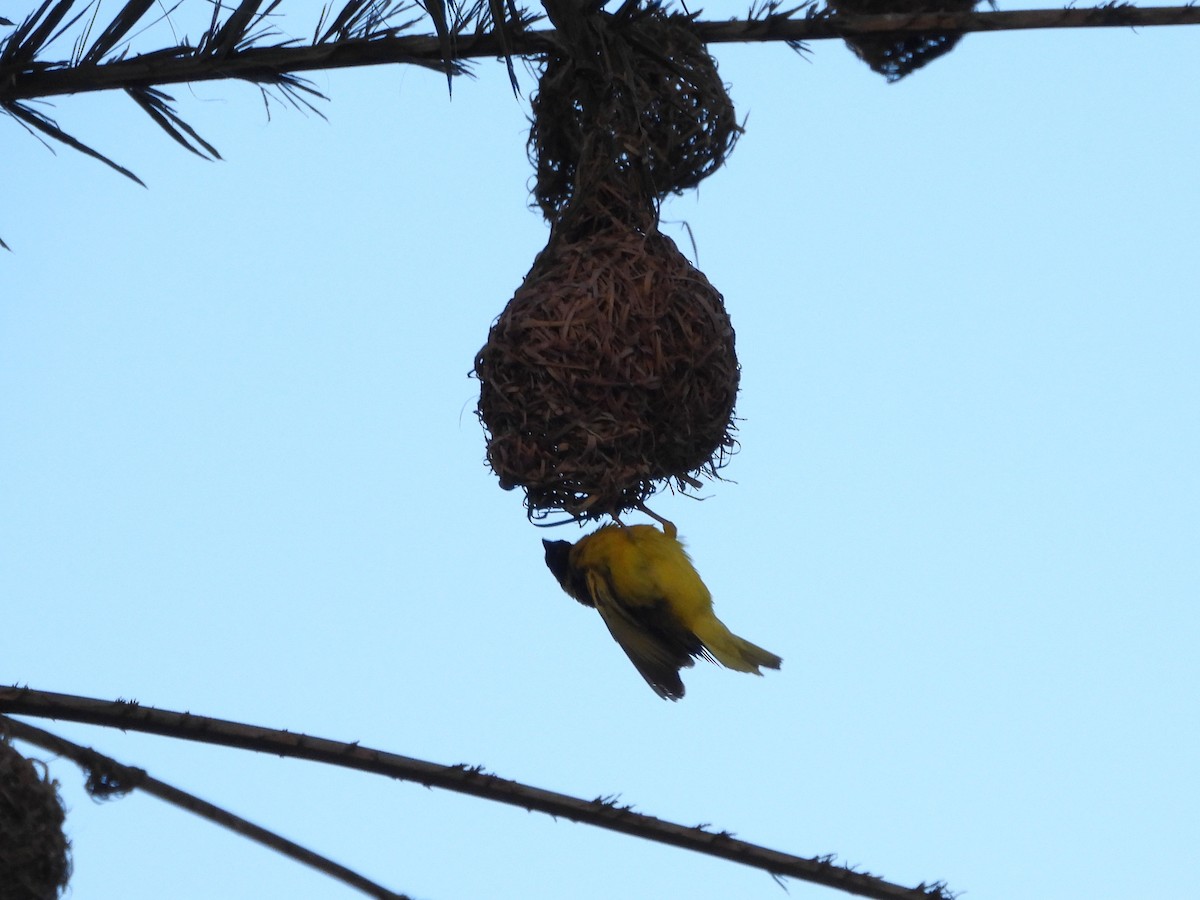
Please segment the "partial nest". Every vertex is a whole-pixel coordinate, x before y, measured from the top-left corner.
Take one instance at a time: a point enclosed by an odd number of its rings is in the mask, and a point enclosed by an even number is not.
[[[54,900],[68,883],[70,871],[67,840],[63,831],[64,811],[55,782],[29,760],[24,757],[5,739],[0,736],[0,895],[6,900]]]
[[[658,199],[691,188],[722,165],[740,133],[732,103],[711,56],[694,31],[692,16],[666,13],[656,6],[620,18],[602,14],[594,17],[599,29],[593,54],[582,58],[552,54],[548,57],[533,104],[528,153],[536,169],[535,199],[548,221],[555,222],[577,191],[577,170],[586,154],[611,183],[626,179],[626,192],[639,192]],[[585,152],[588,141],[600,131],[612,140],[599,158]]]
[[[897,81],[952,50],[962,37],[962,33],[932,32],[909,34],[883,34],[846,38],[846,45],[874,71],[884,76],[889,83]],[[979,0],[827,0],[828,7],[837,14],[905,14],[947,12],[965,12],[974,9]]]
[[[597,519],[633,509],[671,479],[695,487],[695,474],[714,475],[735,447],[733,413],[739,378],[734,332],[719,292],[692,266],[668,237],[615,222],[581,235],[558,230],[492,328],[474,367],[481,384],[478,414],[488,433],[488,461],[506,489],[523,485],[531,518],[560,508],[580,520]]]

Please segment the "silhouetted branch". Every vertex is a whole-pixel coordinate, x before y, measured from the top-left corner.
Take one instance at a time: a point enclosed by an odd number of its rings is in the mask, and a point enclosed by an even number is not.
[[[87,773],[87,790],[96,799],[108,799],[123,795],[133,790],[140,790],[231,830],[341,881],[371,896],[386,900],[410,900],[406,895],[394,893],[346,867],[219,807],[152,777],[142,769],[126,766],[90,748],[83,747],[58,736],[14,719],[0,715],[0,732],[72,760]]]
[[[777,41],[792,42],[839,38],[886,33],[914,33],[941,31],[961,33],[1064,28],[1137,27],[1200,24],[1200,7],[1190,5],[1171,7],[1140,7],[1124,4],[1106,4],[1090,8],[1038,9],[997,12],[964,12],[846,16],[815,13],[802,17],[768,16],[764,18],[723,22],[696,22],[697,29],[704,43],[735,43]]]
[[[100,63],[57,64],[0,79],[0,103],[85,92],[226,79],[263,80],[265,75],[391,64],[409,64],[444,70],[442,41],[433,35],[402,35],[297,46],[248,47],[224,57],[218,67],[207,55],[159,51]],[[696,22],[697,31],[705,43],[801,42],[885,33],[917,33],[935,31],[965,33],[1058,28],[1141,27],[1200,24],[1200,6],[1161,7],[1103,6],[1094,8],[857,16],[812,15],[803,17],[771,16],[762,19]],[[506,47],[496,32],[457,34],[450,51],[452,62],[502,56]],[[512,55],[539,56],[558,44],[555,30],[521,31],[506,36]]]
[[[74,721],[227,746],[335,765],[454,791],[686,849],[765,870],[776,878],[792,877],[878,900],[945,900],[954,896],[941,882],[908,888],[835,863],[832,856],[804,858],[737,840],[728,832],[712,832],[703,826],[687,827],[639,813],[604,796],[588,801],[497,777],[477,766],[441,765],[348,743],[218,719],[151,708],[129,701],[108,701],[14,687],[0,687],[0,712]]]

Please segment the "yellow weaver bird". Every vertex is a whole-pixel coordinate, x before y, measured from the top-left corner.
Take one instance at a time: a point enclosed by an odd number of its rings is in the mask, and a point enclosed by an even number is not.
[[[544,541],[546,564],[567,594],[584,605],[596,608],[612,635],[653,690],[661,697],[678,701],[686,692],[678,673],[681,668],[693,666],[695,657],[703,657],[732,669],[761,675],[760,666],[779,669],[781,658],[733,634],[714,614],[711,595],[693,566],[679,539],[674,525],[665,521],[663,532],[651,525],[606,525],[573,544],[565,541]]]

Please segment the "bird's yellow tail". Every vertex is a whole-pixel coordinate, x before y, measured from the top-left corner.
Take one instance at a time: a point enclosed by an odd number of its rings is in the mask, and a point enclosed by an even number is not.
[[[780,657],[732,633],[715,615],[709,614],[695,624],[694,632],[714,658],[721,664],[733,670],[761,675],[760,666],[779,670],[782,661]]]

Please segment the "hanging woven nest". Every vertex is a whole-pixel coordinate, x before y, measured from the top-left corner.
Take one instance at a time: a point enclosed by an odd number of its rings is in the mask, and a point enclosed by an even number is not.
[[[64,811],[55,782],[29,760],[19,754],[7,739],[0,737],[0,896],[7,900],[54,900],[67,884],[70,872],[67,840],[63,831]]]
[[[933,32],[910,34],[883,34],[850,38],[845,41],[848,47],[874,71],[885,76],[889,83],[895,82],[952,50],[962,37],[962,33]],[[851,15],[906,14],[946,12],[965,12],[974,9],[979,0],[827,0],[828,8],[836,13]]]
[[[531,518],[560,509],[581,520],[617,515],[637,506],[672,478],[680,485],[698,486],[696,474],[714,475],[735,447],[733,414],[739,379],[734,332],[719,292],[691,265],[669,238],[652,229],[645,231],[611,220],[603,227],[580,231],[558,229],[489,333],[474,366],[481,385],[478,414],[488,434],[488,461],[506,489],[523,486]]]
[[[590,16],[585,33],[548,60],[534,104],[529,153],[537,169],[536,200],[552,226],[550,241],[495,324],[473,370],[481,383],[478,413],[488,435],[488,462],[505,488],[524,487],[530,518],[561,510],[581,521],[619,515],[637,507],[662,486],[699,487],[698,475],[715,476],[735,447],[733,416],[739,378],[734,332],[719,293],[656,227],[661,198],[693,186],[722,164],[739,132],[731,102],[689,16],[668,15],[657,7]]]
[[[692,15],[666,14],[660,7],[654,6],[619,17],[601,14],[594,17],[597,30],[593,52],[583,57],[551,53],[547,58],[532,105],[529,156],[536,169],[535,200],[548,221],[555,222],[576,192],[576,171],[590,135],[601,129],[612,135],[612,155],[603,162],[613,181],[622,177],[646,179],[649,194],[661,198],[691,188],[724,163],[740,132],[732,102],[713,59],[695,32]]]

